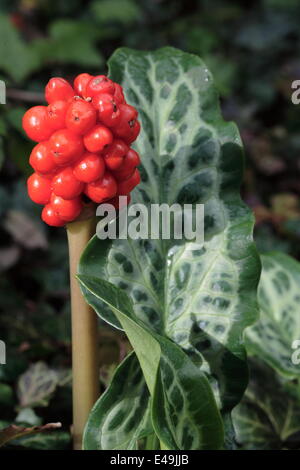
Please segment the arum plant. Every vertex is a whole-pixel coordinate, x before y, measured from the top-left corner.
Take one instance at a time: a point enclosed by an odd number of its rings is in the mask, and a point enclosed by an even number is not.
[[[250,381],[242,400],[233,412],[233,419],[237,443],[243,449],[300,449],[300,386],[300,337],[299,304],[300,263],[285,254],[276,251],[262,255],[262,273],[258,290],[258,298],[260,309],[260,318],[255,324],[246,330],[246,346],[250,359]]]
[[[133,193],[133,202],[142,203],[148,207],[152,204],[204,204],[204,243],[200,248],[189,240],[163,239],[131,239],[101,240],[94,235],[83,253],[79,267],[78,279],[87,302],[103,320],[115,328],[125,330],[134,351],[119,365],[109,387],[92,409],[84,433],[84,449],[136,449],[143,444],[146,448],[179,449],[214,449],[231,448],[234,444],[231,411],[241,400],[248,381],[247,362],[244,344],[244,330],[257,319],[256,290],[260,272],[260,263],[252,238],[253,216],[240,197],[240,188],[243,172],[243,150],[237,127],[222,118],[212,75],[200,58],[169,47],[153,52],[143,52],[126,49],[116,50],[109,62],[110,78],[123,86],[127,101],[139,110],[142,131],[134,146],[141,157],[141,183]]]

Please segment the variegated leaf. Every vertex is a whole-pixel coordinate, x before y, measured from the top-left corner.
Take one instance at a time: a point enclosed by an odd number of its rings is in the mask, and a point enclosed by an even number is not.
[[[254,321],[257,314],[256,293],[260,264],[252,239],[253,218],[249,210],[241,201],[239,191],[243,168],[243,154],[240,138],[235,125],[224,121],[220,112],[217,95],[210,72],[198,57],[170,48],[164,48],[154,52],[145,53],[126,49],[118,49],[109,62],[111,78],[123,85],[127,100],[138,108],[142,124],[142,132],[135,145],[141,156],[142,182],[133,193],[133,202],[140,202],[149,207],[151,203],[204,204],[205,218],[205,243],[196,249],[188,240],[127,240],[103,241],[94,237],[85,251],[79,270],[81,274],[107,280],[127,293],[131,299],[136,317],[153,335],[157,334],[177,344],[190,358],[198,370],[207,374],[220,407],[226,413],[240,400],[247,383],[247,371],[243,341],[243,330]],[[121,326],[113,311],[90,291],[84,290],[85,296],[102,318],[117,327]]]
[[[299,313],[300,299],[300,264],[289,256],[278,252],[273,252],[262,256],[263,269],[258,291],[258,295],[260,308],[260,319],[255,325],[248,329],[246,334],[247,340],[247,348],[250,352],[266,362],[272,367],[285,376],[296,377],[300,377],[300,368],[298,359],[293,360],[293,355],[297,354],[296,348],[300,349],[300,317]]]

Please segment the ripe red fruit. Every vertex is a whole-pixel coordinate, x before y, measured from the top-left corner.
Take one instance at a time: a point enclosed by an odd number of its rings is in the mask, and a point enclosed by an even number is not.
[[[86,88],[86,92],[89,97],[92,97],[99,93],[108,93],[113,94],[115,90],[115,86],[112,80],[111,80],[107,77],[104,75],[100,75],[93,77],[87,84]]]
[[[59,77],[54,78],[50,79],[45,88],[45,97],[46,101],[50,104],[56,101],[62,100],[67,101],[74,96],[74,91],[70,84],[64,79]]]
[[[134,127],[131,127],[129,132],[128,133],[128,134],[124,139],[128,145],[135,141],[138,136],[140,132],[140,128],[141,128],[139,121],[136,120],[133,126]]]
[[[90,74],[86,73],[82,73],[77,76],[74,81],[74,86],[75,94],[84,98],[87,98],[86,90],[87,84],[93,77]]]
[[[119,108],[114,99],[112,95],[107,93],[99,93],[93,97],[92,102],[94,108],[98,111],[98,115],[101,122],[108,127],[112,127],[117,126],[120,120],[121,116]]]
[[[83,153],[84,149],[82,138],[73,132],[68,129],[64,129],[54,132],[49,140],[50,146],[54,161],[58,165],[64,165],[73,162]]]
[[[65,101],[59,100],[61,101],[55,101],[49,105],[48,105],[47,109],[49,125],[51,127],[52,131],[54,131],[65,128],[65,123],[66,115],[68,107],[68,103]]]
[[[46,141],[38,144],[34,147],[30,155],[29,162],[30,164],[37,173],[46,174],[52,173],[56,169],[56,165],[52,157],[50,149],[50,145],[48,141]]]
[[[27,111],[23,118],[23,128],[31,139],[39,142],[31,152],[29,161],[35,172],[28,180],[28,194],[34,202],[45,205],[41,217],[48,225],[61,226],[78,218],[84,205],[83,192],[95,203],[109,202],[119,209],[119,204],[128,204],[130,200],[130,191],[141,181],[137,168],[140,162],[139,155],[129,147],[139,133],[140,127],[137,110],[126,103],[122,87],[103,75],[93,76],[84,72],[76,77],[73,84],[74,88],[63,78],[55,77],[48,82],[45,88],[45,96],[49,106],[36,106]],[[125,201],[119,202],[118,195],[125,196]]]
[[[51,193],[51,179],[45,177],[37,174],[38,173],[34,173],[27,179],[27,187],[29,196],[32,201],[38,204],[46,204],[49,202]]]
[[[46,204],[42,211],[41,217],[44,222],[51,226],[55,226],[57,227],[62,226],[66,224],[66,221],[62,220],[57,214],[55,210],[51,204]]]
[[[137,110],[133,107],[127,104],[121,104],[119,105],[121,116],[118,126],[114,129],[114,133],[118,136],[122,138],[126,141],[130,137],[137,132],[136,124],[138,115]],[[131,130],[135,127],[135,131]],[[139,129],[136,135],[138,135]]]
[[[87,150],[92,153],[97,152],[101,152],[104,148],[112,143],[113,139],[113,135],[110,130],[106,127],[102,125],[97,125],[91,129],[84,137],[84,144]]]
[[[102,178],[94,182],[87,184],[85,191],[86,195],[92,200],[97,203],[113,198],[117,192],[117,184],[115,180],[111,174],[107,171]]]
[[[138,154],[135,150],[131,149],[130,148],[126,155],[121,166],[115,171],[113,173],[114,176],[117,181],[123,181],[129,178],[133,173],[135,169],[140,163],[140,158]]]
[[[78,180],[83,182],[88,183],[95,181],[99,179],[104,175],[105,169],[105,165],[104,161],[102,157],[96,154],[86,152],[80,160],[76,164],[73,171],[75,176]]]
[[[73,173],[73,169],[71,167],[67,167],[60,172],[54,177],[53,182],[53,191],[56,195],[68,200],[76,197],[80,195],[84,188],[84,184],[77,179]]]
[[[84,134],[92,128],[96,123],[97,114],[95,109],[91,104],[80,98],[75,98],[70,104],[67,111],[66,116],[66,127],[75,133],[80,135]]]
[[[115,91],[113,95],[114,99],[115,100],[117,104],[123,104],[125,103],[125,99],[122,87],[119,84],[115,83]]]
[[[82,201],[79,197],[69,200],[64,199],[52,193],[50,201],[51,205],[55,211],[58,216],[63,220],[69,222],[77,218],[81,212],[82,206]]]
[[[140,182],[141,181],[140,176],[138,169],[135,169],[134,172],[131,177],[124,181],[119,182],[118,185],[118,195],[126,195],[132,191]]]
[[[24,130],[29,138],[37,142],[43,141],[48,139],[53,131],[49,124],[49,120],[46,106],[34,106],[27,111],[23,116],[22,125]]]
[[[104,155],[105,163],[108,168],[112,170],[115,170],[121,166],[123,162],[123,160],[125,156],[129,150],[128,146],[121,140],[119,139],[115,139],[105,152]]]

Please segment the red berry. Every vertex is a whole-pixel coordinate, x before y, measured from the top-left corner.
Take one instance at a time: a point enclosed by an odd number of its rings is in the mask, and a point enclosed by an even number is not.
[[[140,132],[140,128],[141,128],[139,121],[135,121],[134,125],[131,128],[128,134],[124,139],[126,142],[126,143],[130,145],[131,143],[135,141],[138,136]]]
[[[113,96],[116,103],[121,104],[125,104],[125,99],[122,87],[119,84],[115,83],[115,91]]]
[[[131,130],[135,125],[137,118],[138,114],[136,109],[133,107],[127,104],[120,104],[119,106],[121,114],[121,117],[118,125],[114,130],[115,134],[120,137],[125,138],[129,137],[128,136],[131,132]]]
[[[51,205],[55,211],[58,216],[65,221],[69,222],[75,220],[79,215],[81,211],[82,207],[82,202],[79,196],[73,199],[69,200],[64,199],[58,196],[53,193],[50,200]]]
[[[46,174],[52,173],[56,169],[56,165],[52,157],[50,149],[50,145],[48,141],[46,141],[38,144],[34,147],[30,155],[29,162],[30,164],[37,173]]]
[[[46,106],[36,106],[31,108],[24,114],[22,122],[23,128],[29,138],[37,142],[43,141],[48,139],[53,131],[49,124],[49,120]]]
[[[85,192],[88,197],[95,202],[99,203],[108,199],[110,199],[116,195],[117,191],[117,184],[115,180],[111,174],[107,171],[102,178],[94,182],[87,184]]]
[[[93,77],[90,74],[86,73],[82,73],[77,76],[74,81],[74,86],[75,94],[82,97],[87,98],[86,90],[87,84]]]
[[[140,163],[140,158],[138,154],[135,150],[131,149],[130,148],[126,155],[121,166],[115,171],[113,173],[114,176],[117,181],[123,181],[129,178],[133,173],[135,169]]]
[[[46,101],[50,104],[56,101],[61,101],[59,100],[67,101],[74,96],[74,91],[70,84],[64,79],[59,77],[54,78],[50,79],[45,88],[45,97]]]
[[[99,93],[93,97],[92,102],[93,105],[98,112],[99,120],[105,125],[109,127],[113,127],[118,125],[121,116],[120,111],[112,95],[107,93]]]
[[[135,169],[134,172],[131,177],[124,181],[119,182],[118,185],[118,195],[126,195],[133,190],[135,186],[137,186],[140,182],[141,181],[140,176],[138,169]]]
[[[51,226],[55,226],[57,227],[65,225],[66,221],[65,221],[61,219],[60,218],[55,211],[55,210],[51,204],[47,204],[43,209],[42,212],[41,217],[44,222]]]
[[[141,162],[140,160],[140,156],[139,155],[134,149],[130,148],[125,157],[123,164],[119,169],[121,170],[125,168],[125,166],[128,167],[130,166],[132,168],[139,166]]]
[[[51,137],[49,141],[52,154],[54,160],[57,165],[64,165],[73,162],[83,153],[84,149],[82,138],[73,132],[68,129],[63,129],[55,132]]]
[[[135,170],[135,168],[130,168],[124,169],[119,171],[119,170],[113,172],[113,175],[117,182],[121,182],[126,180],[130,178],[133,174]]]
[[[27,187],[29,196],[32,201],[38,204],[46,204],[49,202],[51,193],[51,179],[45,177],[37,174],[38,173],[34,173],[27,179]]]
[[[97,125],[89,131],[84,137],[84,144],[87,150],[92,153],[96,152],[100,152],[107,146],[111,144],[113,140],[113,136],[110,130],[106,127],[102,125]]]
[[[73,199],[81,194],[84,188],[84,184],[76,179],[73,173],[73,169],[71,167],[67,167],[55,176],[53,180],[53,191],[56,195],[68,200]]]
[[[66,127],[75,133],[80,135],[84,134],[92,128],[96,124],[96,120],[97,114],[95,109],[92,104],[80,98],[75,98],[70,104],[67,111],[66,116]]]
[[[105,169],[105,165],[104,161],[102,157],[96,154],[90,153],[85,153],[82,158],[75,166],[73,171],[75,176],[78,180],[83,182],[88,183],[95,181],[99,179],[104,175]]]
[[[66,115],[68,107],[68,103],[65,101],[59,100],[61,101],[55,101],[49,105],[48,105],[47,109],[49,124],[52,130],[53,131],[54,131],[65,128],[65,123]]]
[[[109,169],[114,170],[115,170],[121,166],[123,162],[125,156],[129,150],[128,146],[121,140],[119,139],[115,139],[105,152],[104,155],[105,163]]]
[[[113,94],[115,90],[115,86],[112,80],[111,80],[107,77],[104,75],[100,75],[93,77],[87,84],[86,88],[86,92],[89,97],[93,97],[95,95],[99,93],[108,93]]]

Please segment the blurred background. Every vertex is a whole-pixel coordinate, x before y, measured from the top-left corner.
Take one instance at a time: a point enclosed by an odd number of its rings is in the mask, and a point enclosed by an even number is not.
[[[246,171],[242,197],[254,210],[256,217],[255,237],[260,252],[276,249],[300,258],[300,177],[300,107],[291,103],[291,82],[300,78],[300,30],[299,26],[300,4],[298,0],[205,1],[123,0],[71,0],[64,2],[57,0],[0,0],[0,78],[7,84],[7,104],[0,106],[0,338],[6,340],[8,364],[0,369],[0,424],[11,422],[37,424],[54,421],[63,421],[63,432],[29,438],[18,445],[33,448],[67,448],[70,444],[69,427],[71,419],[69,307],[68,272],[66,237],[63,229],[51,229],[39,221],[39,208],[28,199],[25,188],[26,178],[31,171],[27,161],[33,144],[26,139],[21,128],[21,117],[27,108],[42,101],[43,88],[51,76],[60,76],[72,80],[77,73],[101,74],[106,71],[106,60],[117,47],[124,46],[140,49],[154,49],[168,44],[201,56],[214,74],[221,98],[224,117],[237,122],[244,142],[246,153]],[[104,387],[118,362],[126,354],[128,347],[123,335],[101,328],[101,379]]]

